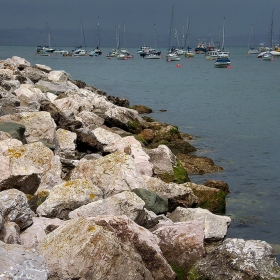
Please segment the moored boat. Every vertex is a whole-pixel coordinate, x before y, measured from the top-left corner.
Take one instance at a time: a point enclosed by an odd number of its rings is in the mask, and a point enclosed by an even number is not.
[[[229,56],[218,56],[216,59],[215,64],[214,62],[214,67],[217,68],[230,68],[231,62]]]

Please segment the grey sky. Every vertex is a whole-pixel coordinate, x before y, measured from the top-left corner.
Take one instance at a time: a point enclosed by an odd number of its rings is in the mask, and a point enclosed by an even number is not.
[[[0,0],[1,5],[0,14],[0,29],[37,28],[42,30],[46,29],[47,22],[51,30],[61,29],[76,30],[80,29],[80,22],[82,17],[84,29],[89,29],[96,28],[99,17],[100,30],[114,30],[117,24],[125,25],[126,32],[138,34],[143,37],[148,33],[153,33],[153,27],[155,23],[159,34],[168,34],[170,26],[172,6],[174,5],[174,17],[173,22],[179,34],[183,34],[183,28],[186,28],[187,18],[191,18],[190,33],[199,36],[204,37],[210,34],[214,37],[217,37],[222,27],[223,19],[225,16],[225,27],[227,36],[233,36],[240,35],[249,36],[251,25],[254,24],[254,33],[268,35],[270,26],[272,10],[274,7],[274,40],[279,39],[280,23],[280,0],[186,0],[140,0],[136,1],[118,0],[101,0],[97,1],[89,0]]]

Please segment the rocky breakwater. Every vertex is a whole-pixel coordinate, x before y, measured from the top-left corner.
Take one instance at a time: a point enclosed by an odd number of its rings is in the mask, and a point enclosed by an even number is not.
[[[225,207],[225,197],[228,191],[226,184],[219,182],[209,182],[202,186],[189,181],[188,172],[214,172],[220,170],[211,160],[190,155],[196,149],[188,143],[187,136],[179,132],[177,127],[155,121],[147,117],[141,117],[137,111],[130,108],[127,100],[111,96],[81,81],[73,81],[69,73],[54,70],[44,65],[31,66],[29,62],[19,56],[0,61],[0,241],[0,271],[1,279],[133,279],[280,279],[280,270],[271,247],[266,241],[225,238],[231,219],[223,214]]]

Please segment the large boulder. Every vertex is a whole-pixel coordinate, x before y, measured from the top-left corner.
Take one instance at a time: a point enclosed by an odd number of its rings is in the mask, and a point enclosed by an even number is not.
[[[40,89],[36,88],[32,85],[25,84],[21,84],[19,88],[17,88],[14,92],[16,96],[17,96],[21,103],[21,106],[30,106],[28,105],[32,102],[40,102],[46,98],[44,94],[42,93]]]
[[[43,71],[37,68],[30,67],[26,67],[22,72],[23,75],[28,78],[34,83],[35,83],[41,80],[47,80],[47,74]]]
[[[7,190],[0,192],[0,204],[1,204],[3,220],[6,222],[12,222],[16,223],[19,227],[21,229],[23,229],[29,226],[33,223],[32,216],[32,212],[30,208],[29,207],[26,196],[21,192],[15,189],[9,189],[11,190]]]
[[[34,85],[38,88],[41,89],[42,92],[50,92],[56,95],[58,95],[62,93],[65,93],[67,90],[74,91],[74,92],[79,90],[79,88],[71,82],[70,81],[60,82],[53,82],[45,80],[38,80],[38,82]]]
[[[136,188],[138,189],[133,189],[132,192],[133,192],[139,196],[145,203],[145,208],[150,211],[153,211],[156,215],[165,214],[168,212],[168,200],[162,198],[155,193],[149,190],[140,188]]]
[[[230,279],[241,280],[249,280],[254,279],[265,280],[280,279],[280,268],[276,260],[273,249],[269,244],[264,241],[256,240],[247,240],[232,238],[234,239],[226,239],[220,246],[205,257],[197,262],[190,271],[188,279],[197,280],[207,279],[212,280],[226,280]]]
[[[104,146],[104,151],[112,153],[117,151],[120,152],[124,152],[130,155],[134,158],[135,164],[140,174],[149,176],[153,176],[153,165],[150,161],[150,157],[148,155],[143,149],[141,143],[132,136],[127,136],[122,138],[120,137],[116,139],[110,143],[105,147]]]
[[[71,159],[75,158],[75,150],[76,146],[75,142],[77,137],[76,133],[63,129],[59,128],[60,129],[56,130],[55,144],[55,154],[59,155],[62,158],[67,159]]]
[[[140,255],[146,266],[150,271],[152,273],[153,279],[162,280],[167,280],[176,279],[176,276],[167,261],[163,255],[161,250],[158,244],[161,241],[157,237],[148,230],[138,225],[126,216],[98,216],[89,219],[111,232],[117,237],[124,243],[129,245],[133,247],[136,252]]]
[[[44,260],[40,254],[36,251],[17,244],[6,244],[0,241],[0,274],[2,279],[28,279],[45,280],[49,279],[49,271],[47,266]]]
[[[154,279],[151,273],[146,267],[140,255],[134,250],[132,246],[125,244],[111,232],[98,225],[93,221],[81,217],[66,222],[54,231],[48,234],[40,244],[38,248],[40,253],[44,258],[50,271],[50,279],[57,279],[64,280],[75,279],[114,280],[118,279],[129,280],[133,279],[142,280],[150,280]]]
[[[112,196],[108,198],[89,203],[74,210],[69,213],[69,218],[72,219],[83,216],[84,217],[94,217],[102,215],[115,215],[113,216],[125,215],[135,222],[139,224],[143,223],[144,211],[145,202],[138,196],[134,192],[125,191],[118,194]]]
[[[62,219],[67,219],[69,212],[78,208],[83,205],[102,199],[103,195],[100,189],[93,185],[91,181],[87,181],[83,179],[78,179],[74,180],[71,180],[55,186],[52,189],[47,199],[38,207],[36,211],[38,215],[51,218],[56,217]]]
[[[28,143],[39,141],[43,141],[53,146],[55,135],[56,125],[49,112],[45,112],[41,111],[42,112],[24,112],[10,115],[0,116],[0,123],[7,122],[13,122],[21,124],[26,128],[24,135],[27,142]]]
[[[168,210],[169,212],[173,212],[177,207],[186,207],[184,208],[192,207],[196,207],[198,200],[197,196],[195,196],[191,188],[185,186],[181,184],[171,183],[166,183],[159,179],[154,177],[144,176],[142,176],[146,184],[148,190],[149,190],[155,193],[162,198],[168,200]]]
[[[124,153],[116,152],[99,159],[93,160],[86,160],[82,159],[78,164],[72,171],[71,174],[70,179],[74,179],[83,178],[92,181],[92,183],[101,189],[104,194],[105,198],[118,193],[126,190],[129,191],[135,188],[146,188],[145,182],[135,166],[134,160],[131,156]]]
[[[223,170],[223,168],[219,166],[215,165],[215,164],[212,159],[205,157],[200,157],[196,155],[179,153],[178,155],[177,153],[177,158],[179,159],[183,166],[189,174],[194,175],[202,175],[206,173],[208,173],[219,172]]]
[[[150,157],[150,162],[153,164],[154,168],[154,172],[155,176],[156,176],[165,182],[170,183],[168,182],[173,182],[182,183],[190,181],[187,174],[185,170],[170,149],[165,145],[159,145],[157,148],[153,149],[145,149],[145,151]]]
[[[20,146],[14,146],[10,147],[4,152],[2,156],[0,155],[1,160],[0,161],[0,190],[15,188],[20,190],[26,194],[34,195],[39,187],[51,188],[55,185],[61,182],[61,164],[58,156],[54,156],[52,151],[40,142],[33,143]]]
[[[227,234],[227,230],[231,222],[230,217],[217,215],[213,214],[209,211],[205,209],[197,208],[187,208],[177,207],[176,210],[166,216],[174,222],[198,221],[204,222],[204,227],[205,241],[207,242],[223,240]]]
[[[223,189],[220,189],[190,182],[188,182],[183,185],[188,188],[192,189],[193,193],[198,197],[198,200],[197,207],[203,208],[208,210],[213,213],[218,214],[225,214],[226,208],[226,197],[227,191]]]
[[[153,232],[160,240],[159,245],[165,258],[171,265],[174,270],[178,273],[182,274],[187,275],[187,273],[196,261],[204,257],[205,253],[204,242],[204,223],[199,221],[191,221],[187,222],[176,223],[172,225],[163,225]],[[185,277],[179,279],[187,279]]]

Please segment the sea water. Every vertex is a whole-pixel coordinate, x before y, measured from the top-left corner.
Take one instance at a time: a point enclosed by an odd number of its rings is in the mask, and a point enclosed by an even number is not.
[[[130,100],[130,104],[141,104],[152,108],[153,112],[150,116],[160,121],[178,126],[180,131],[194,135],[192,143],[197,149],[196,155],[210,157],[215,163],[223,168],[222,172],[202,175],[190,176],[193,183],[202,183],[209,179],[222,180],[229,184],[230,192],[226,199],[226,213],[232,220],[227,237],[263,240],[271,244],[277,253],[278,263],[280,259],[280,173],[280,109],[280,85],[279,80],[280,58],[268,62],[258,58],[254,55],[247,55],[247,47],[229,48],[232,67],[223,69],[214,68],[214,61],[206,60],[204,55],[196,55],[192,58],[181,57],[181,61],[167,62],[165,58],[166,49],[162,50],[162,59],[152,60],[141,58],[137,53],[137,48],[129,49],[134,58],[126,60],[108,59],[106,55],[111,48],[103,48],[103,55],[99,57],[64,57],[60,54],[52,54],[48,57],[36,55],[35,51],[36,47],[13,47],[1,46],[0,51],[0,60],[15,56],[25,57],[32,64],[45,64],[55,70],[64,70],[70,74],[73,79],[81,80],[112,95],[126,98]],[[161,109],[168,110],[161,113]]]

